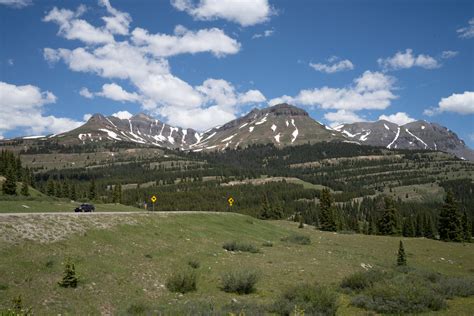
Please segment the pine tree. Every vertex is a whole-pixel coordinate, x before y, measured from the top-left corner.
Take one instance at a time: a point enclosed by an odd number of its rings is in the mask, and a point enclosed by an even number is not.
[[[28,179],[26,173],[25,173],[22,180],[21,195],[25,196],[29,196],[30,195],[29,192]]]
[[[50,177],[47,182],[46,189],[46,194],[49,196],[54,196],[55,194],[55,184],[54,182]]]
[[[457,204],[454,198],[452,191],[448,191],[446,196],[445,201],[439,216],[439,225],[438,229],[441,240],[446,241],[453,241],[460,242],[463,238],[462,234],[461,217],[459,213]]]
[[[64,273],[62,280],[57,283],[62,287],[68,287],[77,288],[78,278],[76,275],[75,267],[74,262],[73,264],[69,258],[66,261]]]
[[[76,185],[74,184],[72,184],[70,189],[70,193],[69,197],[71,200],[75,201],[77,200],[77,196]]]
[[[93,178],[90,183],[88,197],[88,199],[92,201],[93,200],[96,198],[96,188],[95,181]]]
[[[418,237],[423,237],[424,235],[423,229],[424,225],[423,221],[423,217],[421,213],[418,213],[416,220],[415,236]]]
[[[467,212],[465,211],[464,210],[463,215],[461,221],[462,225],[463,239],[465,242],[471,242],[472,237],[471,232],[471,227],[470,225],[471,223],[467,215]]]
[[[6,179],[3,183],[2,188],[3,193],[7,195],[15,195],[17,194],[16,189],[16,178],[14,170],[11,167],[7,169],[6,175]]]
[[[428,215],[425,216],[424,223],[424,230],[423,228],[424,233],[424,237],[433,239],[434,237],[435,239],[435,227],[434,222],[432,216],[428,214]]]
[[[326,188],[321,191],[320,200],[320,216],[319,220],[320,224],[320,229],[324,231],[336,231],[336,225],[334,213],[333,202],[329,189]]]
[[[414,237],[415,235],[415,229],[412,217],[411,216],[404,219],[403,230],[403,236],[406,237]]]
[[[392,199],[389,197],[385,197],[385,208],[382,216],[379,221],[379,232],[383,235],[396,235],[399,233],[397,215],[397,210]]]
[[[406,256],[403,243],[400,239],[398,254],[397,259],[397,265],[400,266],[405,266],[407,265]]]
[[[69,186],[67,182],[64,182],[62,186],[61,195],[61,197],[68,198],[69,196]]]

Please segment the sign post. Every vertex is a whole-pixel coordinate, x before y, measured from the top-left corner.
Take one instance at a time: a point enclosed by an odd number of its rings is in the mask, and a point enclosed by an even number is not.
[[[151,198],[152,206],[152,210],[154,213],[155,204],[157,200],[156,196],[154,194]]]
[[[232,198],[234,197],[229,197],[228,200],[229,206],[232,207],[234,202],[236,201]]]

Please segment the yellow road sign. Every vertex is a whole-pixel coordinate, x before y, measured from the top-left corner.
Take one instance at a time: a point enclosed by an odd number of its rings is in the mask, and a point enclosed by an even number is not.
[[[234,200],[232,197],[229,197],[228,200],[229,205],[232,206],[235,201]]]
[[[152,202],[155,203],[157,199],[156,196],[152,196],[151,199]]]

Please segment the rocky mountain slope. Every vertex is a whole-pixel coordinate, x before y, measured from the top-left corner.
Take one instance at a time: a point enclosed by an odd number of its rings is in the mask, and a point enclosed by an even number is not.
[[[303,110],[285,103],[262,109],[255,109],[243,116],[220,126],[201,133],[191,129],[185,129],[171,126],[144,114],[138,114],[128,119],[122,119],[112,116],[107,117],[100,114],[93,115],[83,126],[65,133],[43,137],[26,137],[22,139],[22,145],[37,144],[43,141],[51,141],[63,145],[97,144],[121,142],[172,149],[191,150],[195,152],[242,148],[254,144],[263,144],[272,143],[276,146],[283,146],[330,141],[341,141],[373,146],[381,146],[390,149],[422,149],[444,151],[450,153],[467,160],[474,160],[474,153],[455,133],[440,125],[423,121],[416,121],[400,126],[389,121],[363,122],[340,125],[333,129],[314,120]]]
[[[474,154],[456,134],[445,127],[438,124],[420,120],[400,126],[391,122],[382,120],[374,122],[363,122],[341,125],[334,128],[340,132],[349,140],[356,143],[373,146],[381,146],[390,149],[422,149],[435,150],[451,153],[463,159],[470,160],[474,160]]]

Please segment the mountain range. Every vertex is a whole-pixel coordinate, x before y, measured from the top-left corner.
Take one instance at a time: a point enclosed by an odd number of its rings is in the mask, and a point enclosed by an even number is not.
[[[305,110],[285,103],[262,109],[255,109],[243,116],[227,123],[201,133],[192,129],[185,129],[168,125],[145,114],[141,113],[125,120],[114,116],[105,116],[101,114],[95,114],[83,125],[73,130],[60,134],[36,137],[23,137],[24,142],[40,142],[46,140],[53,140],[63,145],[77,145],[91,143],[106,143],[123,142],[154,146],[171,149],[191,150],[196,152],[243,148],[253,144],[263,144],[272,143],[276,146],[283,146],[322,142],[330,142],[334,141],[356,143],[361,145],[378,146],[385,147],[389,149],[422,149],[440,151],[451,153],[462,159],[469,160],[474,160],[474,153],[455,133],[440,125],[421,120],[412,122],[401,126],[391,122],[383,120],[372,122],[361,122],[341,125],[333,128],[313,120]]]

